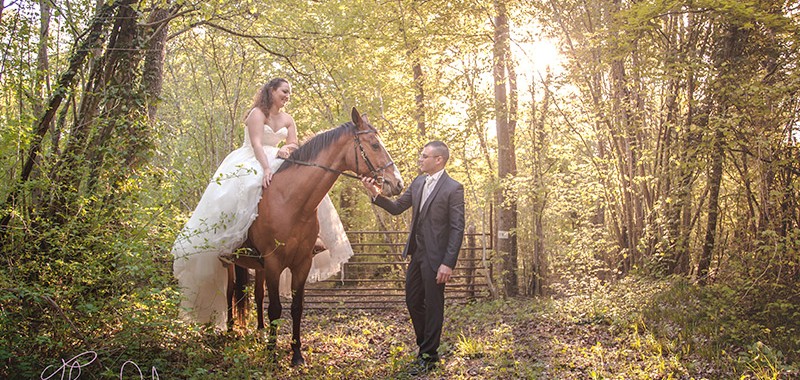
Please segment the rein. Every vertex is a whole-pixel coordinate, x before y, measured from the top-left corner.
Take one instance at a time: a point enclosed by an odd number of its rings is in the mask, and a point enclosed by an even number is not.
[[[384,178],[382,175],[383,171],[394,164],[393,160],[381,167],[376,169],[375,167],[366,155],[358,135],[377,132],[369,130],[367,131],[358,131],[354,133],[354,153],[356,156],[355,165],[356,163],[356,174],[358,174],[358,165],[359,161],[358,157],[359,151],[370,172],[371,177],[379,184],[383,184]],[[314,167],[320,168],[324,170],[354,179],[361,180],[362,177],[311,162],[295,160],[290,158],[285,158],[284,160],[298,165]]]
[[[295,160],[290,158],[286,158],[282,160],[298,165],[307,166],[317,167],[327,171],[331,172],[351,178],[359,180],[361,179],[361,177],[342,171],[314,163],[310,162],[302,161]]]

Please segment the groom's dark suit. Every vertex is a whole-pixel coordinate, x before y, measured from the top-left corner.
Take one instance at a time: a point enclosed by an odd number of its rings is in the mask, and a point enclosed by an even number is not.
[[[406,301],[415,331],[420,357],[430,361],[438,361],[437,349],[439,345],[444,316],[444,292],[445,284],[437,284],[436,280],[438,268],[443,264],[454,270],[462,242],[465,224],[464,217],[464,190],[462,185],[448,176],[446,172],[442,172],[424,205],[420,205],[427,174],[419,175],[396,201],[378,195],[373,202],[393,215],[397,215],[411,207],[413,212],[411,231],[402,256],[412,256],[406,275]]]

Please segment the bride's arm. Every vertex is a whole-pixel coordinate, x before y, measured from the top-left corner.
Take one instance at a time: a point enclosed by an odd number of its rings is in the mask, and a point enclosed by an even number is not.
[[[278,152],[278,156],[282,158],[286,158],[295,150],[299,147],[298,143],[297,134],[297,130],[295,122],[291,116],[287,114],[288,119],[287,132],[287,137],[284,144]]]
[[[253,108],[250,112],[245,122],[247,127],[247,130],[256,160],[258,161],[262,168],[264,175],[262,179],[262,186],[267,187],[271,180],[272,174],[267,156],[266,155],[262,146],[263,130],[266,123],[266,117],[262,111],[258,108]]]

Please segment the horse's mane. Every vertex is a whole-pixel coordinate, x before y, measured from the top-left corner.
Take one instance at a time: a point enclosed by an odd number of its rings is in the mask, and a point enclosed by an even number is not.
[[[284,161],[275,173],[277,173],[294,165],[292,161],[309,162],[315,158],[323,150],[337,140],[344,134],[355,128],[355,124],[351,120],[337,127],[317,134],[302,143],[301,146],[290,155],[289,159]]]

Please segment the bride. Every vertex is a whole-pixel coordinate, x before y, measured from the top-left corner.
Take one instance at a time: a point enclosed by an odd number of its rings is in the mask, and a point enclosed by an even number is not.
[[[246,130],[243,146],[229,153],[217,169],[192,215],[178,236],[172,248],[174,258],[173,271],[182,292],[181,310],[184,318],[201,323],[210,322],[220,328],[224,327],[227,304],[225,299],[226,271],[220,258],[233,253],[245,240],[249,226],[257,216],[257,207],[263,189],[270,185],[273,173],[297,146],[297,127],[292,117],[282,110],[291,95],[291,86],[286,79],[275,78],[263,86],[257,93],[245,122]],[[307,282],[313,282],[326,279],[340,270],[342,264],[352,256],[353,252],[339,217],[327,194],[317,210],[320,224],[320,238],[327,249],[315,255]],[[290,295],[288,268],[281,276],[281,295]]]

